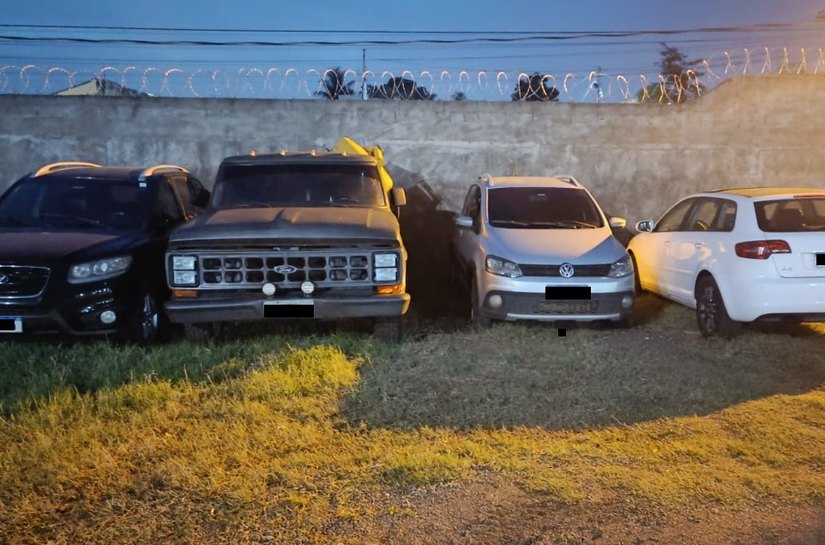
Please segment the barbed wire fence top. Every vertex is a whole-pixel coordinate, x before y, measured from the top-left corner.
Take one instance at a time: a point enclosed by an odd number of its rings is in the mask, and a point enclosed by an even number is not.
[[[298,99],[402,99],[500,101],[505,100],[541,100],[580,103],[608,102],[613,103],[653,102],[658,103],[681,102],[687,98],[700,95],[727,78],[739,75],[769,76],[802,74],[813,75],[825,74],[825,49],[766,48],[728,51],[702,59],[680,74],[623,74],[597,70],[561,73],[469,70],[365,70],[348,67],[301,68],[285,66],[259,67],[242,67],[235,69],[190,69],[179,67],[102,66],[93,70],[74,70],[67,67],[30,64],[0,66],[0,95],[23,95],[83,94],[77,87],[89,83],[98,85],[98,94],[125,94],[161,97],[196,98]]]

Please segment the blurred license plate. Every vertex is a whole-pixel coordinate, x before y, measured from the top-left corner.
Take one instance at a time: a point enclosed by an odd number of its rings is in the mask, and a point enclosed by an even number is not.
[[[309,301],[305,303],[285,302],[274,302],[264,303],[264,314],[265,318],[314,318],[314,301]]]
[[[819,266],[825,266],[825,253],[820,253],[816,254],[816,265]]]
[[[22,325],[22,319],[18,317],[0,317],[0,333],[22,333],[23,330]]]
[[[535,308],[536,312],[548,314],[591,314],[597,311],[598,305],[598,301],[540,301]]]

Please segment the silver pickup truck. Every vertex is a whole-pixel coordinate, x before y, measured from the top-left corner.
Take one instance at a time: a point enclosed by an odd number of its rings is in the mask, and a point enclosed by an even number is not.
[[[396,209],[407,202],[403,189],[392,188],[382,164],[374,156],[314,151],[228,157],[220,165],[209,207],[198,219],[171,233],[166,258],[166,273],[172,295],[165,307],[170,321],[183,324],[187,339],[204,339],[217,333],[221,323],[263,320],[374,318],[376,333],[387,338],[401,338],[401,317],[408,309],[410,301],[405,280],[407,254],[400,235]]]

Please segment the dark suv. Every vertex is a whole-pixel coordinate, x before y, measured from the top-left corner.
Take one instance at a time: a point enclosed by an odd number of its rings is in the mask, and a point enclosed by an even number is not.
[[[0,198],[0,333],[55,332],[76,335],[113,335],[125,340],[149,343],[157,337],[160,305],[168,296],[164,275],[163,258],[170,230],[197,215],[207,203],[209,192],[184,168],[172,165],[159,165],[144,169],[128,167],[105,167],[91,163],[63,162],[48,165],[18,180]]]

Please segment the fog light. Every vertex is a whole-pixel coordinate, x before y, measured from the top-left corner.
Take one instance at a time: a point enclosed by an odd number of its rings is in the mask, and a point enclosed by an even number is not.
[[[273,296],[276,291],[276,286],[272,283],[267,283],[263,284],[262,288],[262,292],[267,296]]]
[[[499,295],[493,295],[488,298],[488,305],[490,308],[497,309],[501,307],[503,303],[503,298]]]
[[[621,301],[621,305],[623,309],[628,309],[632,307],[634,299],[632,295],[624,295]]]
[[[100,321],[104,324],[111,324],[115,322],[117,318],[116,312],[108,310],[101,313],[99,317]]]
[[[309,295],[313,293],[315,289],[315,287],[313,283],[309,281],[306,281],[301,284],[301,290],[305,295]]]

